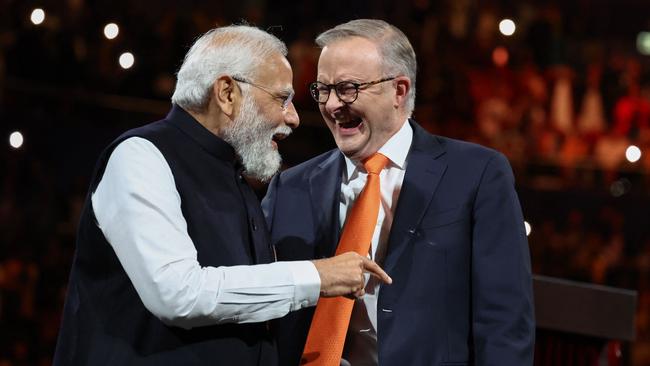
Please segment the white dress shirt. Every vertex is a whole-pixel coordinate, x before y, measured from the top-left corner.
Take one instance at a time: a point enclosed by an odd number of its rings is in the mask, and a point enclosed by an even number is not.
[[[386,142],[378,151],[388,158],[389,162],[379,175],[380,179],[381,201],[377,222],[368,256],[382,267],[387,252],[388,238],[406,169],[406,160],[411,144],[413,136],[413,129],[406,120],[401,129]],[[362,299],[358,299],[355,303],[347,335],[342,365],[350,364],[354,366],[365,365],[377,365],[377,351],[376,347],[377,339],[377,297],[380,285],[377,279],[366,274],[366,281],[365,294]],[[364,187],[368,175],[361,162],[355,162],[345,157],[346,167],[342,179],[339,209],[341,228],[352,205]]]
[[[187,225],[181,210],[181,201],[170,167],[160,151],[148,140],[133,136],[119,144],[111,154],[103,176],[96,190],[92,195],[92,203],[97,224],[112,247],[146,308],[167,324],[188,328],[223,323],[259,322],[283,316],[289,312],[317,304],[320,290],[320,279],[314,264],[308,261],[284,262],[246,266],[216,267],[201,267],[197,260],[196,249],[187,231]]]

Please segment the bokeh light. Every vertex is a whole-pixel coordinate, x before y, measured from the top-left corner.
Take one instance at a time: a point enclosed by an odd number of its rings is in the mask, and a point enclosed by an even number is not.
[[[505,47],[499,46],[494,49],[492,53],[492,59],[493,63],[497,66],[502,67],[506,66],[509,60],[509,53],[507,49]]]
[[[16,149],[21,148],[24,142],[24,138],[23,135],[19,131],[15,131],[10,134],[9,140],[10,146]]]
[[[507,18],[502,20],[499,24],[499,30],[502,34],[506,36],[510,36],[514,34],[516,29],[516,26],[513,20]]]
[[[44,10],[40,8],[36,8],[31,12],[30,19],[32,23],[36,25],[40,25],[45,19],[45,14]]]
[[[526,234],[526,236],[529,236],[531,232],[532,228],[530,224],[526,221],[524,221],[525,230]]]
[[[640,149],[636,146],[634,145],[630,145],[626,150],[626,158],[629,162],[634,163],[638,161],[641,157],[642,154]]]
[[[647,32],[643,31],[645,32],[640,32],[637,36],[636,43],[637,49],[640,54],[646,55],[650,55],[650,32]]]
[[[621,178],[613,182],[610,187],[610,194],[614,197],[620,197],[624,195],[630,191],[632,187],[632,185],[629,179],[625,178]]]
[[[111,40],[116,38],[119,34],[119,27],[117,24],[113,23],[108,23],[104,28],[104,34],[107,39]]]
[[[124,52],[126,53],[121,54],[119,58],[119,62],[120,66],[124,69],[128,69],[132,67],[134,64],[135,59],[133,54],[129,52]]]

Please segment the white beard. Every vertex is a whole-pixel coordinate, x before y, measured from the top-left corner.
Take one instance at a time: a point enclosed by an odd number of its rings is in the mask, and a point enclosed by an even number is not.
[[[241,159],[246,175],[267,183],[280,168],[282,160],[280,154],[272,145],[272,137],[277,133],[288,135],[292,132],[291,128],[285,125],[272,127],[272,123],[265,121],[250,93],[244,93],[242,104],[238,115],[231,124],[222,130],[222,138],[233,147]]]

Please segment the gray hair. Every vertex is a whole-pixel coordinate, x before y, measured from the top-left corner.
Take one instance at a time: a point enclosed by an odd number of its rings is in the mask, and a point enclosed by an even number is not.
[[[339,25],[320,34],[316,39],[316,44],[322,48],[336,41],[350,37],[361,37],[369,40],[375,43],[378,47],[379,52],[382,59],[382,65],[384,72],[394,74],[389,76],[402,75],[409,77],[411,81],[411,88],[408,95],[405,108],[408,114],[412,113],[415,103],[415,94],[417,63],[415,53],[412,46],[404,33],[394,26],[384,21],[375,19],[356,19]]]
[[[245,78],[254,78],[260,66],[264,64],[273,54],[279,53],[286,57],[287,53],[287,46],[276,37],[255,27],[244,25],[233,25],[213,29],[198,38],[188,52],[177,74],[176,88],[172,97],[172,102],[187,110],[198,112],[204,112],[211,98],[213,84],[220,75],[227,75]]]

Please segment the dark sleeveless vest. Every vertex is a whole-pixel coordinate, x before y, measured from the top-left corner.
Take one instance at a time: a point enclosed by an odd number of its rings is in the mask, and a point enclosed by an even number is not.
[[[277,364],[275,345],[266,323],[213,325],[186,330],[164,324],[145,308],[114,252],[97,226],[90,197],[100,181],[109,157],[116,146],[125,139],[136,136],[149,140],[161,151],[172,171],[181,200],[181,208],[188,226],[188,232],[196,248],[200,266],[226,266],[268,263],[273,261],[266,225],[256,196],[241,175],[241,168],[232,147],[208,131],[181,108],[174,106],[165,119],[127,132],[115,140],[102,154],[97,164],[80,221],[76,250],[71,272],[61,328],[54,360],[55,365],[271,365]]]

